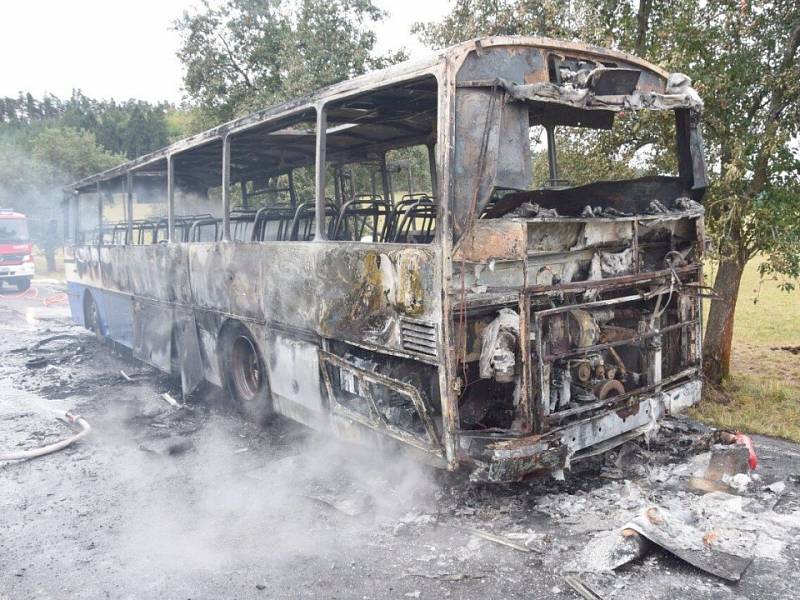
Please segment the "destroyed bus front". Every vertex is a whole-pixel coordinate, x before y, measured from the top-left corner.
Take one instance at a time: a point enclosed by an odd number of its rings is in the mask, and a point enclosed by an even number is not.
[[[628,60],[598,56],[589,49],[527,50],[514,47],[483,48],[467,55],[456,79],[456,114],[452,210],[454,238],[448,295],[451,318],[452,393],[458,413],[458,460],[471,465],[475,479],[513,481],[540,470],[560,474],[574,460],[601,452],[654,429],[660,416],[696,403],[700,396],[701,320],[700,298],[703,209],[699,203],[706,184],[698,120],[701,103],[685,75],[670,75]],[[593,152],[611,152],[604,164],[628,176],[614,181],[586,181],[587,173],[569,161],[590,158]],[[542,182],[533,171],[538,157],[547,170]],[[672,130],[662,150],[655,136]],[[558,142],[573,148],[564,153]]]

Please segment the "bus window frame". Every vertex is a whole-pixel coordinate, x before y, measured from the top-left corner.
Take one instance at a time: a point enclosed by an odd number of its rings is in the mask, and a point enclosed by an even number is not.
[[[440,69],[427,69],[420,72],[396,78],[366,91],[362,90],[329,98],[318,105],[323,113],[329,106],[353,98],[362,97],[370,93],[388,89],[432,77],[436,84],[436,112],[434,120],[435,126],[435,138],[428,142],[415,142],[396,145],[389,142],[375,149],[380,156],[382,186],[387,202],[393,193],[388,181],[388,173],[386,169],[386,155],[388,151],[418,146],[425,146],[427,151],[433,197],[436,201],[436,222],[432,239],[428,242],[396,242],[385,240],[378,242],[328,239],[324,235],[311,241],[324,241],[342,244],[374,245],[378,247],[392,246],[399,247],[429,247],[433,245],[441,245],[446,221],[445,203],[447,198],[437,191],[446,189],[439,177],[446,169],[439,157],[446,157],[445,153],[438,150],[443,147],[442,141],[447,132],[442,123],[442,105],[445,92],[445,85],[443,75]],[[320,167],[320,159],[327,168],[324,147],[320,156],[320,139],[327,140],[326,126],[321,135],[319,126],[317,130],[316,197],[316,205],[317,217],[315,227],[320,223],[319,215],[324,214],[325,202],[326,169]],[[357,164],[356,160],[347,164]]]

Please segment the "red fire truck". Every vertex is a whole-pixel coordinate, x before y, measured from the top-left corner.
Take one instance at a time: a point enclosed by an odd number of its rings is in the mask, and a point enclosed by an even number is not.
[[[34,264],[32,254],[32,246],[28,234],[27,220],[25,215],[8,209],[0,209],[0,284],[7,282],[15,285],[19,291],[25,291],[30,287],[34,272]]]

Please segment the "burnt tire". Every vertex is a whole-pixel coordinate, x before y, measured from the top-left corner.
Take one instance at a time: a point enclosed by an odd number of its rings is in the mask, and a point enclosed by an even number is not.
[[[235,323],[225,329],[221,339],[222,362],[224,389],[233,402],[236,409],[249,419],[262,424],[272,414],[272,408],[265,364],[258,344],[249,329],[240,323]]]
[[[103,337],[100,315],[97,305],[91,293],[90,292],[86,292],[83,299],[84,321],[84,325],[86,329],[94,333],[97,338],[102,339]]]

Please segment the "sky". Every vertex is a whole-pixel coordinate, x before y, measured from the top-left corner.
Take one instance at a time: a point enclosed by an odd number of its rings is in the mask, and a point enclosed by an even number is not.
[[[183,98],[181,65],[176,56],[179,40],[177,33],[171,30],[172,22],[185,11],[200,6],[199,0],[43,0],[15,0],[4,4],[0,21],[0,54],[3,58],[0,70],[0,96],[16,96],[19,91],[29,91],[38,97],[47,92],[66,98],[78,87],[89,97],[121,100],[137,98],[154,102],[165,100],[177,103]],[[376,4],[388,12],[390,17],[376,27],[379,52],[405,47],[413,57],[426,53],[425,49],[409,31],[415,21],[440,19],[447,11],[449,0],[375,0]]]

